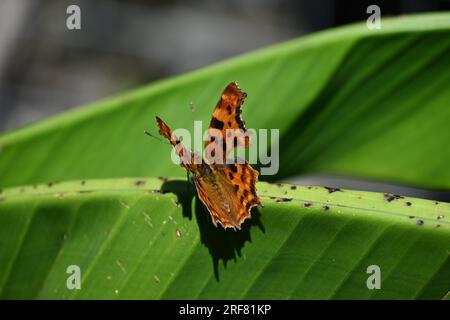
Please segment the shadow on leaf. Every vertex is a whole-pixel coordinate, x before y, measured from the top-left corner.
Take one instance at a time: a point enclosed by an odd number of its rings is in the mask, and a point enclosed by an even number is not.
[[[207,209],[198,197],[194,186],[186,181],[177,180],[165,181],[161,188],[162,192],[168,192],[176,194],[178,201],[182,206],[183,216],[191,220],[193,216],[192,209],[192,201],[194,197],[196,198],[195,205],[195,216],[199,229],[201,242],[207,247],[212,258],[214,273],[216,280],[219,281],[219,263],[222,259],[225,269],[229,260],[237,261],[242,255],[241,251],[247,241],[251,242],[250,228],[257,227],[265,234],[265,229],[260,220],[260,213],[257,207],[252,208],[252,217],[244,222],[240,230],[235,231],[231,229],[224,230],[221,226],[215,227],[211,221],[211,217]]]

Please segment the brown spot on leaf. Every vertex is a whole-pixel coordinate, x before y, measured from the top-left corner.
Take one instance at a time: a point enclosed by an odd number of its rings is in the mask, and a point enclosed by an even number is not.
[[[385,193],[384,196],[385,200],[389,202],[390,202],[394,200],[402,199],[405,197],[398,195],[389,193]]]
[[[440,220],[444,218],[444,216],[442,215],[440,215],[436,217],[438,218],[436,219]]]
[[[420,226],[424,224],[424,221],[419,219],[420,220],[417,220],[416,224]]]
[[[330,207],[326,205],[322,207],[324,208],[323,209],[326,211],[327,211],[331,208]]]
[[[136,186],[141,186],[145,184],[147,182],[144,180],[136,180],[135,183]]]
[[[275,201],[278,202],[288,202],[292,201],[292,198],[279,198]]]
[[[162,176],[158,177],[158,179],[164,182],[167,182],[169,179],[167,177],[163,177]]]
[[[310,202],[304,202],[304,207],[307,208],[312,206],[312,203]]]
[[[412,204],[412,203],[408,201],[409,202],[405,202],[406,206],[411,206]]]
[[[323,187],[328,190],[328,194],[329,192],[330,194],[335,192],[342,191],[340,188],[328,187]]]
[[[290,189],[292,190],[296,190],[296,186],[291,186]]]

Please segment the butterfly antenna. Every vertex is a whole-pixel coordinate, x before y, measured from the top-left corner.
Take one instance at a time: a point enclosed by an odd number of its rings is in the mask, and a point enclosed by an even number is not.
[[[171,145],[170,144],[170,143],[164,140],[159,137],[156,136],[152,134],[146,130],[144,130],[144,134],[146,134],[146,135],[155,139],[161,142],[162,143]]]
[[[193,102],[192,101],[189,103],[189,107],[191,111],[191,116],[192,122],[194,125],[195,119],[195,106]]]

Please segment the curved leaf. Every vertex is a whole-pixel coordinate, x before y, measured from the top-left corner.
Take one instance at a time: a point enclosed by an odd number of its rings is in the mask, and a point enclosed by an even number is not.
[[[323,172],[384,180],[426,187],[448,189],[450,185],[450,170],[446,167],[450,160],[450,149],[446,147],[450,138],[450,109],[447,104],[450,99],[450,15],[446,13],[406,17],[383,21],[382,30],[368,31],[364,23],[319,33],[227,61],[178,77],[156,83],[133,92],[68,112],[52,118],[0,136],[0,186],[4,187],[58,180],[136,176],[182,175],[182,169],[174,167],[170,159],[168,146],[144,138],[143,129],[155,129],[154,116],[159,115],[174,127],[191,127],[188,103],[193,100],[198,111],[197,118],[208,123],[214,105],[223,87],[230,81],[237,81],[248,94],[243,116],[251,128],[280,128],[280,174],[264,178],[271,180],[309,172]]]
[[[149,179],[85,181],[33,186],[5,190],[0,199],[0,294],[2,298],[77,299],[93,299],[224,298],[279,299],[294,298],[335,299],[346,298],[441,299],[448,293],[450,276],[450,204],[410,198],[398,198],[377,193],[287,185],[257,184],[265,207],[259,211],[253,210],[253,216],[239,232],[215,228],[203,206],[193,199],[193,193],[184,181]],[[67,267],[75,264],[81,268],[81,290],[70,290],[66,288]],[[381,290],[368,290],[366,283],[368,278],[367,267],[378,265],[381,271]]]

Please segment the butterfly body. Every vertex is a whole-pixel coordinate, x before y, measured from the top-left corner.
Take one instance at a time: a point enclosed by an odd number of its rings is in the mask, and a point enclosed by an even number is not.
[[[249,138],[243,134],[246,130],[240,115],[242,104],[246,94],[240,90],[236,83],[232,82],[224,90],[214,111],[209,130],[211,139],[205,143],[205,147],[216,147],[214,154],[218,154],[221,161],[215,161],[208,157],[201,157],[194,152],[188,151],[173,133],[164,121],[156,116],[160,134],[170,141],[181,161],[180,165],[186,169],[188,173],[193,173],[195,186],[200,200],[204,203],[212,217],[212,222],[216,227],[218,222],[225,228],[240,229],[242,224],[246,219],[251,217],[250,212],[252,207],[262,204],[256,193],[256,184],[258,177],[258,171],[254,170],[246,161],[241,163],[235,159],[230,163],[226,162],[228,153],[237,146],[249,147]],[[231,140],[227,139],[228,130],[238,130],[238,134]],[[218,148],[219,139],[223,144]],[[220,138],[216,135],[218,131]]]

